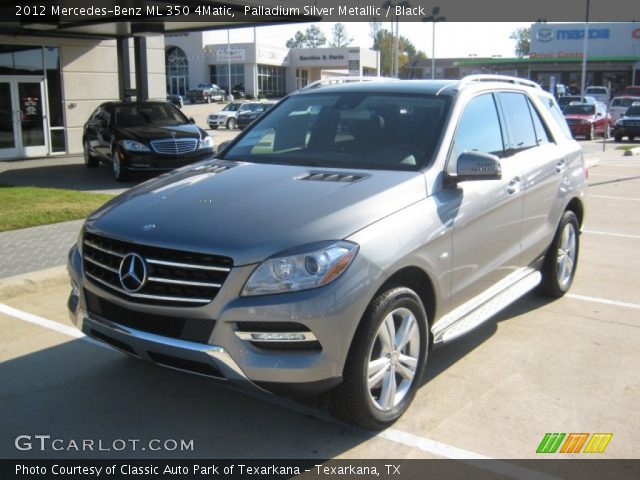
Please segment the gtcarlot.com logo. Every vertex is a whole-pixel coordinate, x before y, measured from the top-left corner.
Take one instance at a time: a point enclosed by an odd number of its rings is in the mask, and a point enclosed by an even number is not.
[[[160,452],[173,451],[194,451],[194,440],[176,439],[151,439],[147,440],[128,438],[120,438],[107,440],[86,438],[78,439],[72,439],[56,438],[49,435],[38,434],[32,435],[25,434],[15,437],[14,444],[16,449],[22,451],[69,451],[76,452],[99,451],[103,452],[124,451],[156,451]]]

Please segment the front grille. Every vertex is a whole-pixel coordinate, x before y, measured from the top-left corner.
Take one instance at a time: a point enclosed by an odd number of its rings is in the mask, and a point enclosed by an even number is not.
[[[640,127],[640,121],[623,121],[623,125],[626,127]]]
[[[581,121],[580,120],[572,119],[568,119],[566,120],[568,125],[573,125],[581,123]]]
[[[151,145],[156,152],[163,154],[167,154],[178,155],[193,152],[197,148],[198,140],[194,138],[190,138],[186,139],[167,139],[151,141]]]
[[[212,319],[188,318],[172,316],[158,315],[131,310],[101,298],[85,289],[85,298],[88,312],[120,325],[142,331],[172,338],[202,343],[208,343],[216,321]]]
[[[192,307],[205,305],[213,300],[224,283],[233,264],[231,258],[207,254],[187,252],[130,243],[86,232],[83,243],[83,264],[85,274],[92,283],[132,302],[156,305]],[[125,258],[132,253],[140,256],[146,270],[146,280],[141,270],[137,275],[143,279],[142,287],[135,291],[130,284],[126,289],[120,278],[120,268]]]

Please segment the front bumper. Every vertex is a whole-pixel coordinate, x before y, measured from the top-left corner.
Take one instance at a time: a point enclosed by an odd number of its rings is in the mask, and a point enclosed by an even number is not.
[[[213,118],[209,117],[208,120],[208,124],[210,127],[217,126],[226,126],[229,119],[229,118],[233,118],[231,117]]]
[[[131,172],[141,172],[145,171],[164,172],[169,171],[194,163],[205,160],[210,160],[213,156],[213,149],[202,149],[187,154],[177,155],[164,155],[152,152],[139,153],[135,152],[125,151],[121,157],[121,169]]]
[[[360,256],[339,279],[321,288],[301,292],[255,297],[240,297],[239,293],[255,265],[233,268],[221,289],[211,303],[201,307],[163,307],[129,302],[86,279],[78,249],[74,246],[69,254],[68,269],[73,287],[69,303],[69,311],[72,322],[87,335],[135,357],[167,367],[290,395],[313,395],[329,389],[341,382],[341,376],[352,339],[360,319],[371,297],[383,279],[379,269]],[[176,315],[185,317],[215,319],[215,326],[207,342],[197,342],[163,336],[119,323],[112,318],[106,318],[89,309],[87,299],[92,295],[117,305],[134,315],[138,312],[146,317]],[[239,331],[243,322],[264,325],[275,325],[293,321],[307,328],[320,345],[319,349],[296,349],[264,348]]]
[[[640,126],[626,126],[616,125],[614,128],[614,136],[624,137],[627,136],[640,137]]]
[[[586,136],[590,135],[592,124],[590,123],[580,124],[582,123],[574,123],[576,124],[571,124],[569,125],[571,132],[573,136]]]

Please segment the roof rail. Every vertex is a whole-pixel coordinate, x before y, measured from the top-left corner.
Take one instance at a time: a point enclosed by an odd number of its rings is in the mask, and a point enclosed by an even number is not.
[[[517,84],[531,87],[541,89],[541,86],[537,83],[530,80],[517,77],[503,75],[483,74],[475,74],[463,77],[458,85],[459,88],[463,87],[472,82],[500,82]]]
[[[357,82],[363,82],[380,81],[391,82],[399,80],[397,79],[388,77],[368,76],[337,76],[335,77],[327,77],[313,82],[300,89],[299,91],[315,88],[324,85],[331,84],[335,84]]]

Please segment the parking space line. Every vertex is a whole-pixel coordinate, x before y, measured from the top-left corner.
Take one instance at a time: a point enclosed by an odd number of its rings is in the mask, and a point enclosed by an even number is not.
[[[110,347],[87,336],[75,328],[58,323],[36,315],[13,308],[5,304],[0,303],[0,313],[43,327],[74,338],[82,340],[101,347],[111,349]]]
[[[589,193],[588,198],[594,198],[609,199],[616,200],[629,201],[633,201],[640,202],[640,199],[634,198],[629,198],[616,196],[596,195],[590,194]]]
[[[624,234],[620,233],[608,232],[599,231],[587,230],[582,230],[582,233],[600,235],[612,236],[616,237],[627,238],[636,239],[640,239],[640,235]]]
[[[588,296],[575,294],[566,294],[565,296],[572,299],[584,301],[586,302],[597,303],[614,306],[633,309],[640,310],[640,304],[631,303],[612,300],[595,297]]]

